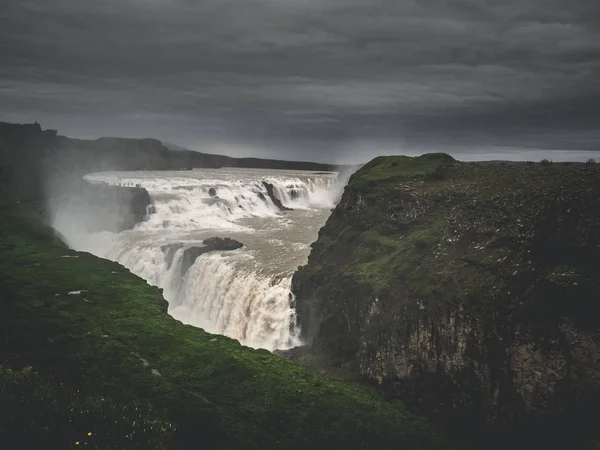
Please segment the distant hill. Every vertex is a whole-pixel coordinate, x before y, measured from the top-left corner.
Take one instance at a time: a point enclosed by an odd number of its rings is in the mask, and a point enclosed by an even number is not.
[[[93,140],[75,139],[59,135],[56,130],[43,130],[40,124],[16,124],[0,122],[0,191],[5,198],[9,192],[11,196],[38,198],[44,191],[44,184],[49,178],[63,180],[79,178],[88,172],[115,170],[189,170],[195,168],[215,168],[228,167],[326,171],[336,171],[339,167],[329,164],[254,158],[235,158],[227,156],[201,153],[170,144],[165,144],[156,139],[138,139],[105,137]]]
[[[176,151],[189,151],[189,149],[181,146],[177,144],[172,143],[165,141],[161,141],[164,146],[171,150]]]
[[[224,155],[205,153],[191,150],[179,145],[164,141],[161,141],[163,146],[174,152],[181,153],[192,152],[192,158],[199,158],[194,155],[202,155],[201,159],[209,164],[215,163],[221,167],[267,168],[278,169],[301,170],[328,171],[336,171],[349,169],[356,166],[344,165],[337,165],[309,162],[280,160],[248,157],[237,158]],[[196,167],[205,167],[203,166],[193,166]]]

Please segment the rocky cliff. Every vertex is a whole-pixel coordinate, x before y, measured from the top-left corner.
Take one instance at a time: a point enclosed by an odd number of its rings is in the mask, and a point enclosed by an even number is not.
[[[377,157],[352,176],[341,201],[313,244],[308,264],[298,270],[293,279],[298,319],[310,347],[305,351],[329,355],[330,359],[380,384],[388,394],[399,395],[431,416],[457,426],[467,425],[470,430],[489,429],[507,436],[527,430],[541,445],[567,445],[573,448],[595,448],[589,437],[599,418],[595,405],[600,398],[600,207],[600,168],[593,165],[552,166],[480,165],[460,163],[441,153],[414,157]]]
[[[151,198],[146,189],[139,187],[123,187],[89,183],[83,180],[75,180],[47,200],[45,206],[45,213],[50,215],[52,223],[57,220],[73,221],[73,225],[81,232],[93,233],[102,231],[119,232],[133,228],[137,224],[145,220],[150,212]],[[69,223],[64,224],[67,228]]]

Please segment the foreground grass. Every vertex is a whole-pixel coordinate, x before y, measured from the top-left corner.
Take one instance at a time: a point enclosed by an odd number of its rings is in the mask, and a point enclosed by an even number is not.
[[[328,448],[419,449],[440,448],[424,421],[413,417],[400,402],[386,403],[374,393],[349,382],[337,381],[317,376],[266,351],[252,350],[233,340],[182,324],[165,314],[165,303],[159,288],[151,287],[119,264],[66,248],[49,229],[24,213],[2,211],[0,223],[0,442],[19,442],[18,448],[141,448],[287,448]]]

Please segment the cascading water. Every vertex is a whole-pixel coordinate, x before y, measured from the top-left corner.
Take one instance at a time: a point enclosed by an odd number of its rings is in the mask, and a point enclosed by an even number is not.
[[[310,248],[341,192],[335,173],[321,173],[240,169],[198,169],[191,171],[163,172],[108,172],[87,175],[86,179],[91,182],[144,187],[150,194],[153,204],[149,219],[126,232],[85,235],[74,233],[73,217],[64,218],[59,210],[54,213],[55,227],[63,233],[72,247],[117,261],[149,282],[162,288],[169,305],[169,313],[182,322],[201,327],[210,332],[228,335],[249,346],[268,349],[287,348],[300,344],[290,288],[291,275],[298,266],[306,262]],[[231,251],[213,251],[199,255],[188,268],[185,264],[185,252],[192,247],[203,247],[202,240],[215,236],[233,238],[243,243],[245,247]],[[274,196],[291,211],[281,211],[270,198],[265,182],[272,185]],[[59,226],[66,223],[72,224],[68,228]]]

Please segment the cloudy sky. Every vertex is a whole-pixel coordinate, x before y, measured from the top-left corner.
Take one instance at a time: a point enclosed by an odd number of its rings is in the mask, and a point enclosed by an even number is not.
[[[406,153],[435,150],[495,152],[503,148],[582,149],[600,146],[600,0],[17,0],[0,0],[0,120],[15,122],[38,122],[69,136],[92,138],[104,136],[154,137],[199,150],[224,153],[344,162],[363,160],[380,153]]]

